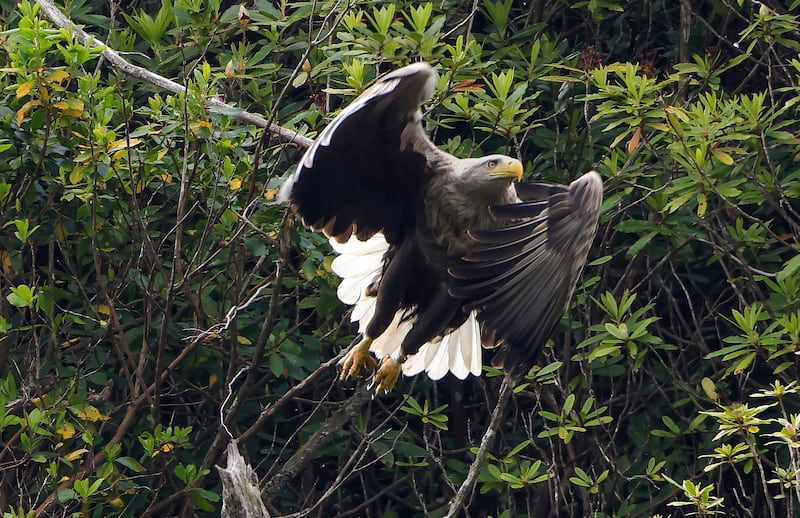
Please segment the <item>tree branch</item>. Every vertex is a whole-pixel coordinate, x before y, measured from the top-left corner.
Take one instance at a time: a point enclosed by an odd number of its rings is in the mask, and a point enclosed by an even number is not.
[[[268,480],[262,489],[261,495],[264,501],[269,502],[283,488],[286,483],[300,472],[316,454],[319,449],[333,439],[338,431],[358,413],[363,405],[369,401],[372,393],[359,384],[353,395],[345,401],[339,409],[335,411],[286,463],[276,475]]]
[[[79,42],[85,45],[95,47],[103,47],[102,56],[123,73],[143,80],[173,93],[180,94],[186,92],[186,87],[176,82],[128,62],[116,51],[78,27],[57,8],[51,0],[39,0],[41,11],[55,26],[73,31]],[[306,148],[310,147],[312,140],[293,131],[269,122],[261,116],[241,110],[234,115],[241,120],[267,130],[285,141]],[[239,109],[212,97],[206,100],[211,106],[233,110]]]
[[[257,475],[252,468],[239,453],[237,440],[231,440],[227,447],[227,464],[225,468],[216,466],[223,488],[221,517],[226,518],[269,518],[269,514],[259,495]]]
[[[475,483],[486,458],[489,449],[493,443],[512,393],[513,381],[510,376],[506,375],[501,385],[498,400],[493,412],[489,425],[482,438],[480,446],[475,459],[471,465],[468,475],[451,502],[446,518],[452,518],[458,515],[461,510],[466,508],[469,503]]]

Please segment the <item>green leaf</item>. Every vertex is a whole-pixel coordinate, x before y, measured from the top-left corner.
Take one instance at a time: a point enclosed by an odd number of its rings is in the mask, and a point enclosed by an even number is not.
[[[622,346],[616,345],[601,345],[590,352],[588,356],[588,360],[592,361],[593,360],[607,356],[614,355],[619,355]]]
[[[131,457],[119,457],[114,461],[129,469],[138,473],[142,473],[146,471],[145,467],[135,459]]]
[[[637,255],[640,251],[648,245],[657,234],[656,232],[649,232],[638,239],[627,249],[626,254],[626,258],[630,259]]]
[[[789,277],[800,268],[800,254],[793,257],[783,265],[783,268],[778,272],[776,277],[779,282],[785,281]]]
[[[551,373],[555,372],[563,366],[563,362],[559,361],[555,361],[536,371],[535,375],[537,378],[545,376]]]
[[[11,288],[12,293],[6,296],[8,302],[16,307],[31,307],[36,297],[34,293],[34,289],[26,285],[20,285]]]

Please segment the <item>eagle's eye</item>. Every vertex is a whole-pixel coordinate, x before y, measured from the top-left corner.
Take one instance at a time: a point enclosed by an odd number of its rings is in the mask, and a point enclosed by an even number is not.
[[[497,166],[498,162],[497,160],[491,159],[493,160],[489,160],[487,163],[488,168],[491,169],[495,168]]]

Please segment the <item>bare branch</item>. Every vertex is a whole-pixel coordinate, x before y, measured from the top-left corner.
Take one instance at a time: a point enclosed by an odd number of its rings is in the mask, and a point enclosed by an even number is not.
[[[239,453],[237,441],[232,439],[227,448],[227,463],[225,468],[216,466],[223,488],[221,516],[225,518],[269,518],[270,516],[260,497],[257,483],[258,479],[256,474],[252,468]]]
[[[451,502],[446,518],[458,516],[462,509],[466,509],[472,494],[473,488],[490,448],[499,429],[502,418],[512,393],[513,381],[510,376],[506,375],[502,382],[497,403],[495,407],[488,427],[482,438],[480,446],[466,478]]]
[[[269,479],[263,488],[261,493],[264,500],[269,501],[282,489],[287,482],[298,474],[316,454],[319,449],[334,438],[335,433],[354,417],[369,400],[371,395],[363,386],[359,386],[354,395],[347,399],[339,409],[319,427],[319,428],[285,464],[277,474]]]

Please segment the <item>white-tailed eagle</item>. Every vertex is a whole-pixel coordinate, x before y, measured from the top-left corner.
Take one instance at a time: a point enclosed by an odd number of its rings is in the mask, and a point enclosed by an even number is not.
[[[602,178],[595,172],[587,173],[568,185],[521,182],[524,167],[519,160],[499,154],[475,158],[457,158],[435,147],[423,129],[421,105],[433,96],[437,79],[436,71],[427,63],[416,63],[384,75],[349,105],[319,134],[279,193],[279,200],[290,202],[306,226],[323,231],[340,254],[332,268],[343,280],[337,293],[343,302],[354,305],[352,319],[359,322],[359,341],[341,361],[341,377],[358,376],[364,370],[373,375],[376,390],[389,391],[401,372],[410,375],[425,371],[436,380],[450,371],[460,378],[480,373],[480,347],[497,348],[491,363],[517,378],[527,373],[568,305],[595,234],[603,195]]]

